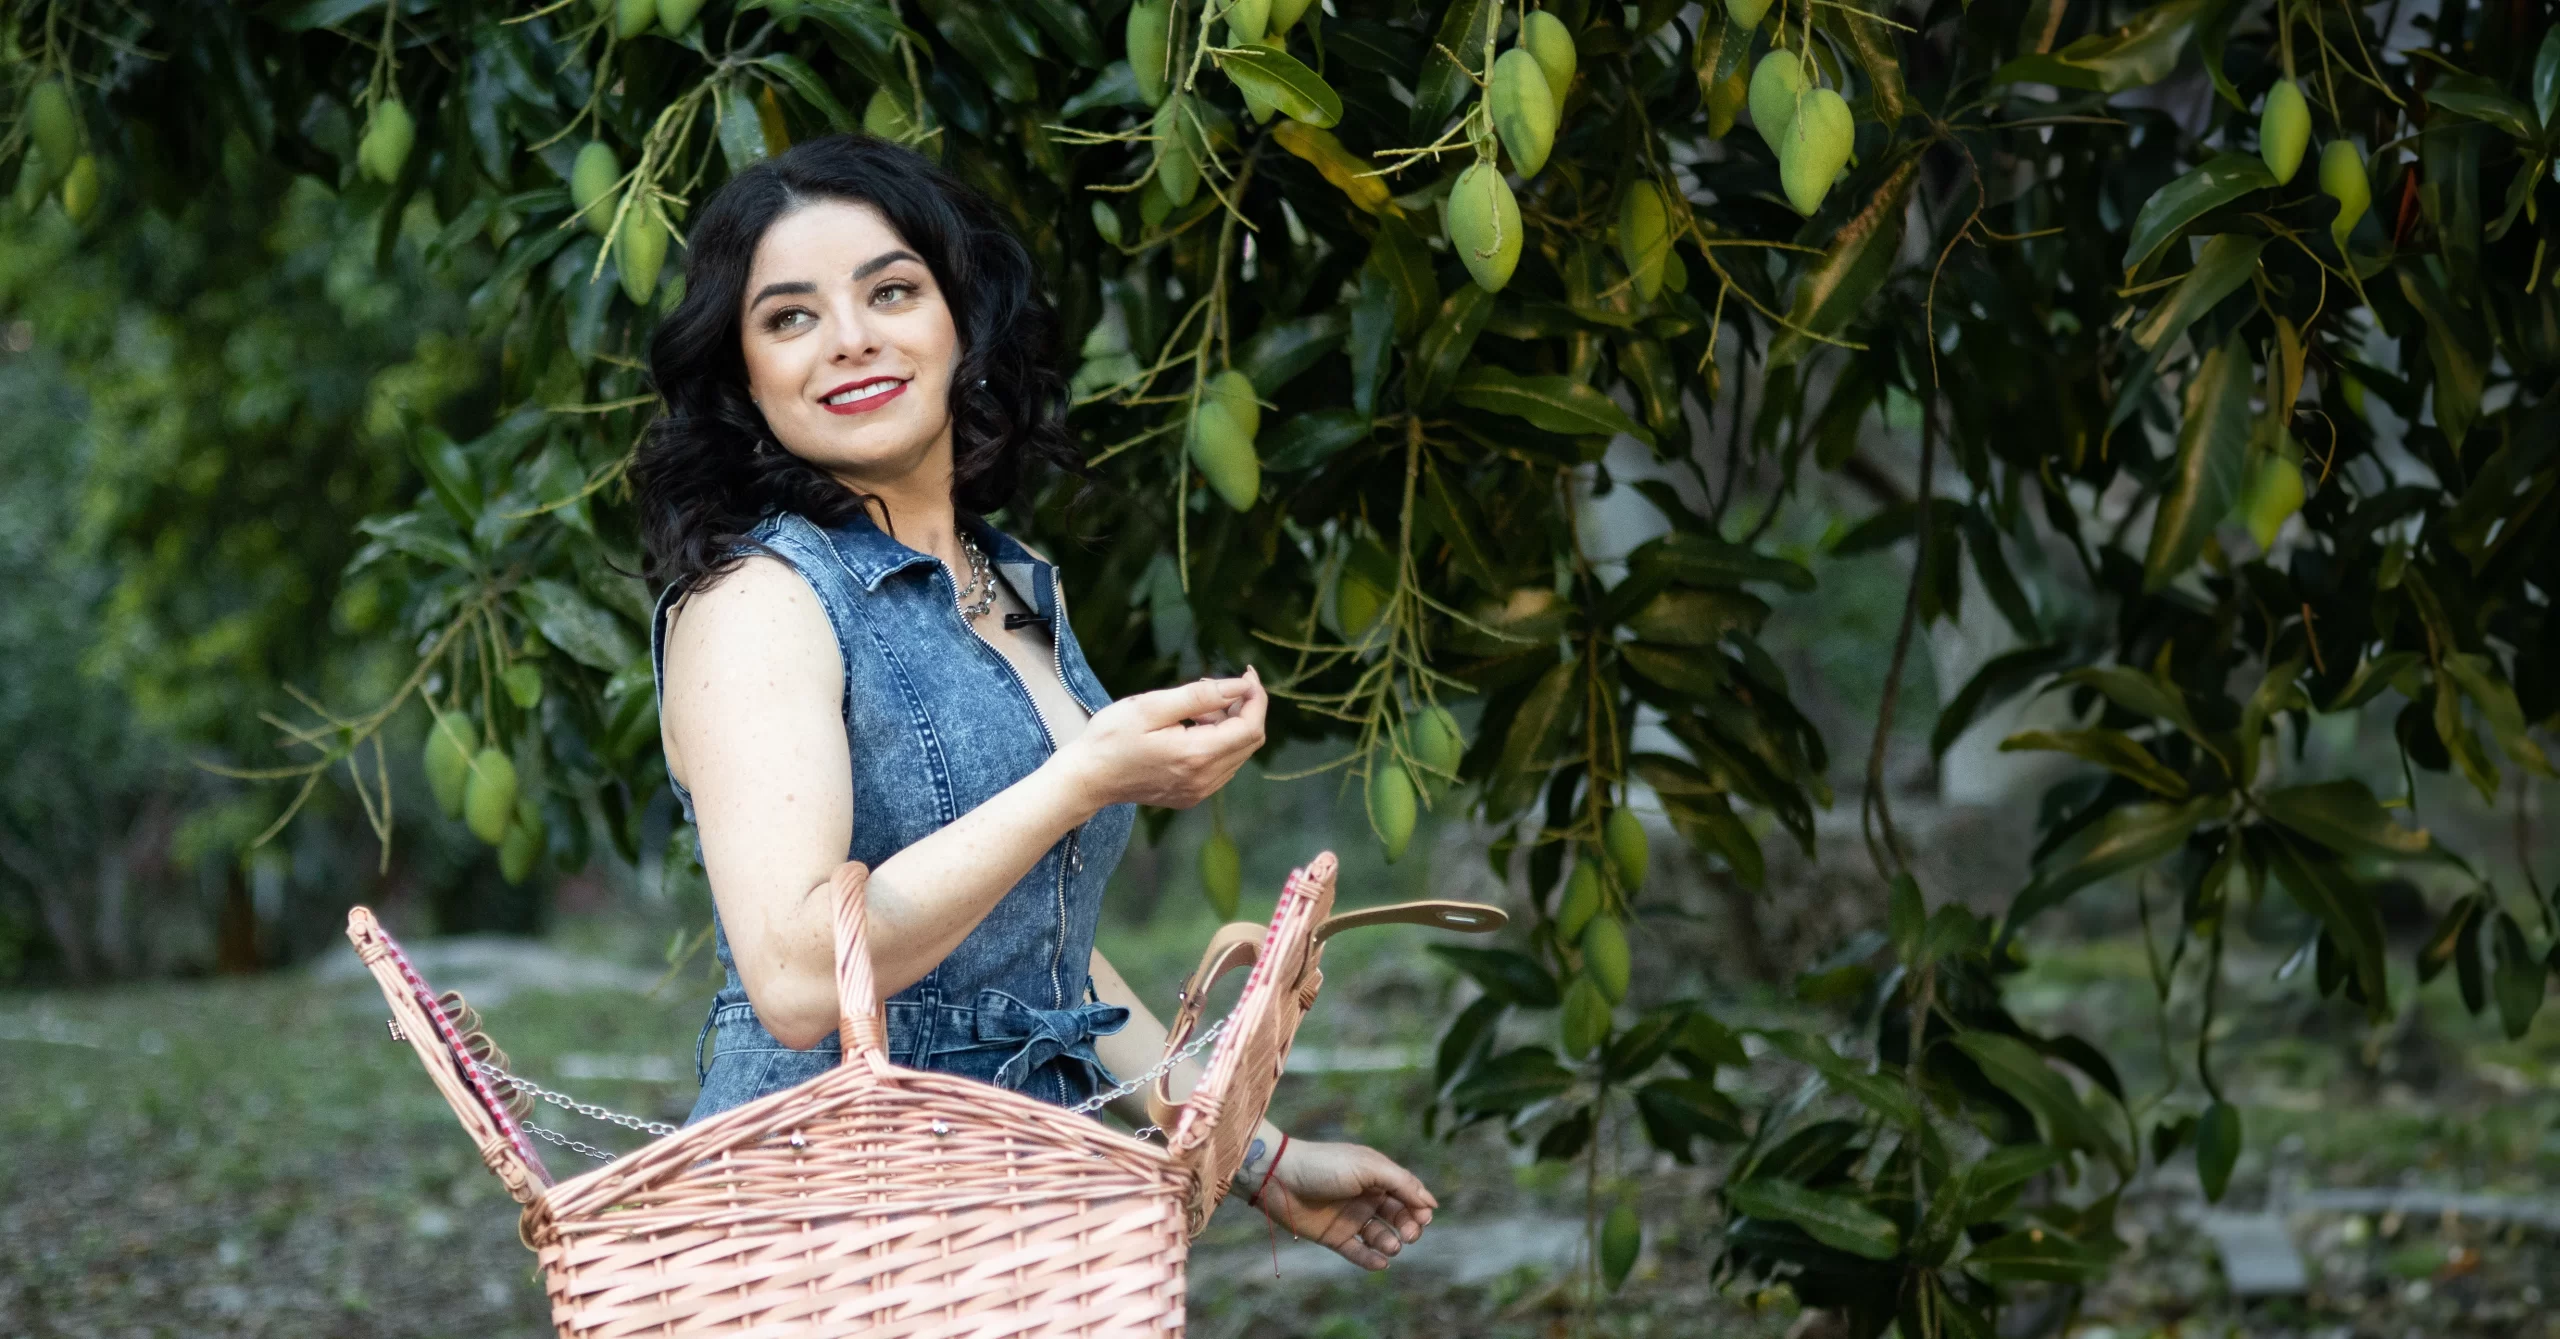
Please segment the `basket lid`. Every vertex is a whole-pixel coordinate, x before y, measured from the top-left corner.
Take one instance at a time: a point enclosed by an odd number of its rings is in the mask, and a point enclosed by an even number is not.
[[[1175,1165],[1191,1173],[1188,1230],[1196,1236],[1227,1191],[1269,1102],[1296,1032],[1321,983],[1319,927],[1327,921],[1335,897],[1338,863],[1329,851],[1290,874],[1268,926],[1257,942],[1245,926],[1230,926],[1219,940],[1185,991],[1167,1046],[1180,1047],[1195,1033],[1211,982],[1231,967],[1250,961],[1252,970],[1199,1083],[1181,1105],[1179,1117],[1169,1126],[1168,1151]],[[1160,1079],[1155,1104],[1163,1111],[1169,1098]]]

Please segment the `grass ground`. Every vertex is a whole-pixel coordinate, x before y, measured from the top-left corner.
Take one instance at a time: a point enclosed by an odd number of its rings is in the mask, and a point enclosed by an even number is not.
[[[290,975],[0,997],[0,1339],[106,1336],[529,1336],[545,1333],[545,1304],[507,1203],[404,1048],[388,1041],[372,984]],[[2560,1079],[2560,1020],[2512,1043],[2453,1004],[2449,983],[2403,985],[2401,1020],[2373,1031],[2275,975],[2279,956],[2234,954],[2217,1035],[2226,1082],[2246,1110],[2250,1145],[2226,1207],[2255,1208],[2298,1187],[2403,1185],[2540,1196],[2560,1172],[2553,1080]],[[1259,1218],[1230,1207],[1198,1246],[1192,1332],[1215,1339],[1567,1336],[1580,1327],[1568,1250],[1584,1187],[1568,1169],[1530,1165],[1482,1126],[1445,1143],[1422,1138],[1415,1116],[1429,1101],[1427,1075],[1408,1071],[1297,1076],[1284,1083],[1274,1115],[1294,1132],[1373,1143],[1411,1166],[1441,1193],[1444,1225],[1514,1225],[1567,1248],[1466,1283],[1421,1267],[1352,1279],[1293,1256],[1279,1280]],[[2208,1242],[2193,1227],[2193,1175],[2181,1157],[2141,1178],[2127,1200],[2128,1257],[2109,1282],[2048,1318],[2079,1338],[2560,1339],[2544,1299],[2560,1299],[2560,1242],[2548,1232],[2458,1216],[2311,1212],[2292,1218],[2316,1279],[2308,1298],[2243,1304],[2230,1298]],[[1630,1146],[1621,1162],[1641,1185],[1651,1245],[1635,1276],[1600,1314],[1608,1335],[1778,1339],[1795,1317],[1786,1295],[1718,1288],[1713,1170],[1653,1163]],[[657,994],[519,989],[485,1010],[489,1028],[529,1076],[613,1068],[605,1060],[687,1055],[705,991],[690,977]],[[2165,1075],[2139,941],[2105,933],[2043,947],[2010,998],[2032,1022],[2082,1032],[2119,1058],[2139,1105]],[[1302,1041],[1337,1047],[1424,1047],[1454,988],[1415,930],[1336,940],[1325,993]],[[1145,992],[1166,998],[1212,925],[1170,856],[1152,874],[1149,915],[1108,926],[1103,947]],[[561,1081],[585,1098],[647,1115],[679,1119],[694,1094],[690,1070],[671,1078]],[[1718,930],[1672,921],[1643,945],[1643,972],[1694,990]],[[648,958],[626,927],[593,919],[565,924],[553,943],[643,969]],[[1422,861],[1388,874],[1352,859],[1356,902],[1423,892]],[[1790,1081],[1767,1062],[1723,1081],[1747,1097]],[[1446,861],[1431,890],[1466,892],[1470,881]],[[1742,1017],[1781,1017],[1777,1000],[1743,997]],[[2191,1040],[2195,1019],[2173,1009],[2172,1036]],[[1251,870],[1251,886],[1273,887],[1278,870]]]

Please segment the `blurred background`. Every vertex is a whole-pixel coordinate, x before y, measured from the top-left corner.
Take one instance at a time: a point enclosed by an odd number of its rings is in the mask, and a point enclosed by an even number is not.
[[[314,94],[300,157],[254,150],[244,115],[176,155],[172,113],[115,131],[162,168],[82,223],[51,181],[0,219],[0,1336],[526,1336],[546,1332],[547,1307],[512,1208],[441,1104],[342,937],[346,909],[373,907],[437,986],[461,989],[518,1072],[652,1121],[681,1119],[697,1087],[692,1050],[717,972],[704,945],[711,899],[670,796],[657,780],[645,670],[633,677],[627,642],[648,591],[615,561],[629,558],[627,501],[614,483],[628,433],[536,448],[501,407],[645,414],[630,343],[667,290],[632,292],[585,236],[559,260],[523,260],[522,234],[496,213],[566,216],[565,144],[498,157],[535,186],[468,202],[395,195],[310,145],[354,150],[359,98]],[[1677,535],[1737,536],[1811,580],[1767,582],[1755,642],[1827,760],[1772,788],[1810,796],[1800,834],[1774,802],[1722,811],[1744,837],[1711,841],[1681,797],[1629,775],[1576,798],[1568,775],[1543,840],[1472,790],[1445,791],[1398,859],[1383,851],[1362,770],[1383,760],[1381,732],[1299,719],[1212,807],[1151,816],[1111,883],[1101,946],[1143,992],[1170,997],[1219,922],[1202,849],[1220,832],[1243,856],[1237,916],[1259,919],[1293,866],[1340,854],[1349,905],[1431,896],[1494,901],[1512,912],[1507,943],[1565,967],[1551,926],[1565,871],[1560,808],[1591,851],[1603,808],[1632,813],[1652,868],[1623,889],[1634,966],[1618,1020],[1711,1010],[1730,1057],[1703,1080],[1758,1130],[1832,1102],[1769,1037],[1791,1029],[1861,1039],[1889,1031],[1898,944],[1861,810],[1881,798],[1918,887],[1937,906],[1998,918],[2043,876],[2057,832],[2143,794],[2063,752],[2002,748],[2089,715],[2090,694],[2021,692],[2064,664],[2168,665],[2172,641],[2241,650],[2188,672],[2188,689],[2230,713],[2293,643],[2237,611],[2349,525],[2343,487],[2249,543],[2235,516],[2202,577],[2156,591],[2132,567],[2179,448],[2170,390],[2147,399],[2128,440],[2156,453],[2133,473],[2054,482],[2050,514],[2103,536],[2109,565],[2075,560],[2080,530],[2016,517],[1992,534],[1979,487],[1956,560],[1915,538],[1912,498],[1953,498],[1992,469],[1921,425],[1942,397],[1976,444],[2022,441],[2050,426],[2028,404],[2099,393],[2043,362],[1968,362],[1927,405],[1842,358],[1816,368],[1774,360],[1737,314],[1730,362],[1646,423],[1663,430],[1520,433],[1553,481],[1585,571],[1521,526],[1469,597],[1552,586],[1596,605]],[[2345,860],[2382,936],[2389,1007],[2365,1014],[2320,916],[2263,879],[2202,905],[2202,861],[2146,858],[2037,919],[2014,949],[1967,942],[2016,1026],[2087,1046],[2057,1057],[2081,1075],[2063,1101],[2132,1134],[2138,1170],[2119,1192],[2094,1155],[2040,1182],[2038,1210],[2069,1200],[2113,1253],[2002,1278],[1999,1336],[2560,1336],[2560,1022],[2541,1009],[2544,959],[2503,942],[2483,948],[2475,900],[2511,893],[2535,942],[2548,945],[2555,843],[2543,820],[2555,782],[2506,739],[2482,786],[2432,732],[2467,709],[2415,668],[2411,619],[2370,640],[2410,656],[2371,710],[2296,706],[2271,730],[2269,773],[2357,782],[2462,861]],[[1454,1114],[1452,1093],[1501,1046],[1549,1046],[1555,1000],[1456,1036],[1488,982],[1398,927],[1343,938],[1273,1115],[1294,1133],[1375,1144],[1434,1187],[1444,1207],[1431,1236],[1392,1271],[1363,1275],[1222,1209],[1191,1267],[1193,1332],[1218,1339],[1703,1334],[1836,1339],[1853,1331],[1817,1273],[1740,1266],[1743,1223],[1723,1194],[1745,1160],[1765,1155],[1737,1125],[1668,1149],[1632,1106],[1595,1100],[1572,1142],[1557,1102]],[[1238,553],[1320,558],[1284,577],[1308,625],[1356,636],[1340,609],[1355,529],[1252,530],[1201,492],[1180,542],[1200,547],[1187,596],[1164,553],[1164,510],[1132,488],[1074,498],[1053,490],[1020,521],[1048,535],[1137,536],[1061,550],[1094,660],[1117,693],[1237,660],[1264,570]],[[437,810],[421,762],[431,717],[412,691],[445,647],[454,574],[529,532],[572,536],[539,561],[604,630],[544,608],[497,637],[538,664],[533,679],[481,685],[483,720],[502,718],[555,771],[526,825],[534,853],[512,870],[503,847]],[[2322,398],[2377,495],[2439,467],[2431,516],[2452,510],[2443,391],[2427,392],[2415,316],[2323,335]],[[2164,62],[2110,112],[2141,121],[2143,186],[2087,215],[2017,201],[2014,226],[2074,233],[2082,295],[2118,305],[2120,235],[2135,205],[2171,176],[2170,143],[2235,145],[2254,118],[2219,111],[2190,5]],[[1403,458],[1284,450],[1278,421],[1321,417],[1351,365],[1335,313],[1269,312],[1316,352],[1269,386],[1273,493],[1347,516],[1393,493]],[[1574,5],[1593,83],[1602,68],[1703,123],[1712,87],[1732,87],[1712,57],[1693,67],[1718,10]],[[1708,148],[1680,168],[1770,239],[1810,230],[1735,293],[1776,292],[1786,265],[1811,264],[1895,161],[1872,136],[1855,189],[1809,222],[1783,210],[1767,152]],[[2549,569],[2498,570],[2457,607],[2513,654],[2506,705],[2545,711]],[[2002,6],[1997,22],[1911,8],[1951,50],[2050,48],[2155,20],[2153,10]],[[2474,443],[2552,433],[2547,350],[2522,318],[2499,325],[2497,383]],[[1134,368],[1142,280],[1082,284],[1080,390]],[[2545,6],[2506,17],[2426,4],[2360,21],[2447,50],[2525,41],[2549,28]],[[1895,286],[1860,320],[1880,349],[1897,329],[1909,381],[1931,346],[1912,334],[1935,237],[1899,247]],[[1066,69],[1097,93],[1076,115],[1126,134],[1143,121],[1118,48],[1040,66],[1053,105]],[[1951,271],[1969,290],[1964,337],[2061,347],[2080,337],[2069,310],[2015,331],[1982,269]],[[2193,1153],[2209,1041],[2220,1099],[2248,1129],[2226,1187],[2209,1194]],[[1448,696],[1483,783],[1523,695],[1518,677]],[[269,51],[324,52],[363,87],[363,43],[345,37],[357,6],[268,6],[298,24]],[[930,89],[964,164],[979,132],[1029,162],[1051,141],[966,125],[982,92],[947,75]],[[1273,151],[1258,209],[1283,273],[1284,168],[1299,207],[1341,184]],[[470,562],[429,530],[456,463],[484,468]],[[2539,213],[2509,237],[2496,282],[2549,308]],[[2517,463],[2509,534],[2547,535],[2550,461]],[[1633,747],[1677,749],[1668,723],[1686,709],[1652,687],[1628,690]],[[701,29],[632,39],[660,51],[628,79],[697,78]],[[2022,446],[2009,487],[2048,472],[2113,471],[2054,439]],[[1643,1223],[1622,1277],[1604,1285],[1599,1226],[1622,1203]],[[418,68],[440,68],[432,5],[395,6]],[[1626,425],[1637,353],[1569,363],[1613,391]],[[146,84],[144,58],[100,38],[99,89]],[[1597,182],[1625,150],[1596,114],[1576,133]],[[2515,153],[2529,159],[2510,223],[2551,159],[2547,110]],[[1870,1184],[1892,1137],[1813,1159]],[[806,92],[754,136],[813,132],[829,120]],[[1378,22],[1418,51],[1440,8],[1400,5]],[[205,87],[256,80],[201,52],[173,61]],[[556,387],[514,340],[579,346]],[[2276,78],[2266,34],[2252,34],[2242,78],[2254,97]],[[855,55],[825,69],[850,101],[879,84]],[[1518,478],[1487,473],[1472,486],[1495,521]],[[628,1133],[549,1113],[569,1133],[620,1150]],[[421,172],[469,173],[477,147],[436,150]],[[2032,1142],[2045,1118],[1984,1122],[1995,1139]],[[2093,200],[2121,159],[2071,161]],[[2453,569],[2447,539],[2387,561]],[[457,99],[443,117],[451,146],[481,133]],[[1425,257],[1453,291],[1470,282],[1454,251]],[[1563,345],[1506,305],[1517,344]],[[1403,197],[1436,230],[1446,186]],[[2554,86],[2525,67],[2500,68],[2520,98]],[[20,45],[53,7],[9,10]]]

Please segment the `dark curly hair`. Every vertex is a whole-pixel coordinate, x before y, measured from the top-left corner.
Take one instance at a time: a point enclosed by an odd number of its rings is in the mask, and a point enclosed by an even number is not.
[[[736,564],[748,533],[767,516],[792,511],[828,527],[859,515],[865,499],[780,446],[748,393],[740,330],[744,292],[755,248],[775,220],[807,204],[829,200],[871,205],[927,264],[951,309],[961,351],[950,384],[956,507],[982,515],[1013,502],[1031,466],[1044,462],[1078,473],[1082,462],[1064,423],[1067,384],[1057,362],[1058,318],[1038,285],[1031,257],[990,201],[909,148],[863,135],[841,134],[810,140],[736,175],[707,201],[688,238],[685,293],[650,341],[650,371],[667,412],[649,430],[631,465],[648,578],[692,590]]]

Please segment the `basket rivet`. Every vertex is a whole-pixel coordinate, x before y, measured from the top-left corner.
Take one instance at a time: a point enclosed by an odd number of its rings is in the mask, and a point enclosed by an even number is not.
[[[931,1133],[937,1137],[947,1137],[951,1132],[950,1126],[942,1120],[936,1119],[931,1122],[928,1127]]]
[[[400,1029],[396,1019],[386,1019],[386,1026],[388,1030],[390,1039],[396,1042],[406,1040],[405,1036]]]
[[[794,1149],[802,1149],[806,1147],[806,1141],[804,1135],[798,1131],[794,1131],[788,1138],[788,1145]]]

